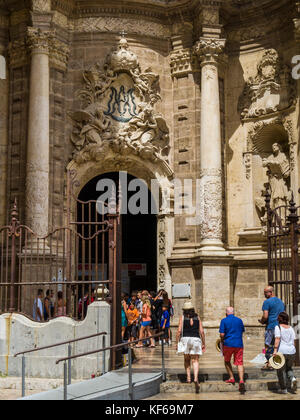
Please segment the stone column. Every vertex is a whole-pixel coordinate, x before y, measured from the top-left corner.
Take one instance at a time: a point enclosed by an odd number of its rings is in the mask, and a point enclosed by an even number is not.
[[[40,238],[48,234],[49,171],[49,38],[50,34],[29,27],[28,36],[28,44],[31,51],[31,63],[28,130],[26,189],[26,223]]]
[[[196,46],[195,51],[200,61],[201,67],[201,129],[200,152],[200,200],[201,248],[202,251],[224,251],[222,239],[222,168],[221,135],[220,104],[219,95],[218,59],[224,48],[225,44],[225,40],[202,37]]]

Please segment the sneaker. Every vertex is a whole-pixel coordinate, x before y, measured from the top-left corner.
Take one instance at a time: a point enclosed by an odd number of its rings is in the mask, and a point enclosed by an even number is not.
[[[293,393],[296,393],[297,391],[297,379],[294,377],[291,382],[291,389]]]
[[[281,389],[277,392],[280,394],[287,394],[288,393],[287,389]]]

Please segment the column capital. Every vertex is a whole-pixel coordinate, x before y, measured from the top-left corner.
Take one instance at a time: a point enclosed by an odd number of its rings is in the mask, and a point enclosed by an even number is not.
[[[9,63],[10,67],[13,68],[20,67],[27,64],[28,62],[28,58],[26,42],[25,42],[23,38],[22,40],[15,40],[10,42],[8,47]]]
[[[27,37],[26,42],[28,47],[32,54],[34,53],[49,54],[49,50],[50,42],[51,39],[54,35],[54,31],[42,31],[42,30],[38,28],[28,27],[27,30]]]
[[[70,49],[68,45],[54,37],[50,40],[49,46],[50,62],[50,66],[59,69],[66,72],[70,51]]]
[[[217,64],[224,51],[226,40],[224,39],[201,37],[194,47],[194,51],[197,56],[202,66],[206,64]]]

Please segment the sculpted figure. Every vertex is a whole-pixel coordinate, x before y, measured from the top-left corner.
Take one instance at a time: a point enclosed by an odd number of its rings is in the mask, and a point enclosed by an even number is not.
[[[77,150],[80,150],[84,147],[89,144],[94,144],[100,146],[102,145],[103,140],[107,140],[112,138],[114,134],[113,129],[111,125],[110,119],[104,115],[104,111],[101,106],[97,106],[93,113],[85,111],[78,111],[69,115],[76,123],[77,129],[73,136],[73,142],[76,146]],[[78,130],[79,126],[82,129]]]
[[[287,157],[282,151],[282,147],[277,143],[273,143],[272,148],[273,154],[268,157],[267,159],[263,159],[263,167],[268,167],[268,173],[269,181],[271,192],[271,207],[274,208],[279,207],[277,206],[287,205],[290,198],[290,195],[287,183],[288,179],[290,175],[290,165]]]

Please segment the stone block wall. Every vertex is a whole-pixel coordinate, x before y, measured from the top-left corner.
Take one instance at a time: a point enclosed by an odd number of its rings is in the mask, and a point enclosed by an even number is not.
[[[106,341],[106,347],[110,346],[110,306],[104,302],[95,302],[88,307],[87,316],[84,321],[77,322],[65,317],[58,318],[51,320],[47,323],[36,323],[19,314],[4,314],[0,316],[0,373],[4,375],[20,377],[22,370],[22,356],[15,358],[14,355],[19,352],[49,345],[103,332],[107,332]],[[26,355],[26,377],[56,379],[63,378],[63,363],[56,365],[56,359],[68,357],[68,350],[66,345],[31,353]],[[95,354],[72,360],[72,379],[90,379],[92,374],[102,373],[102,353]],[[102,348],[102,336],[72,344],[72,355],[84,353]],[[109,367],[110,354],[106,351],[106,371]]]

